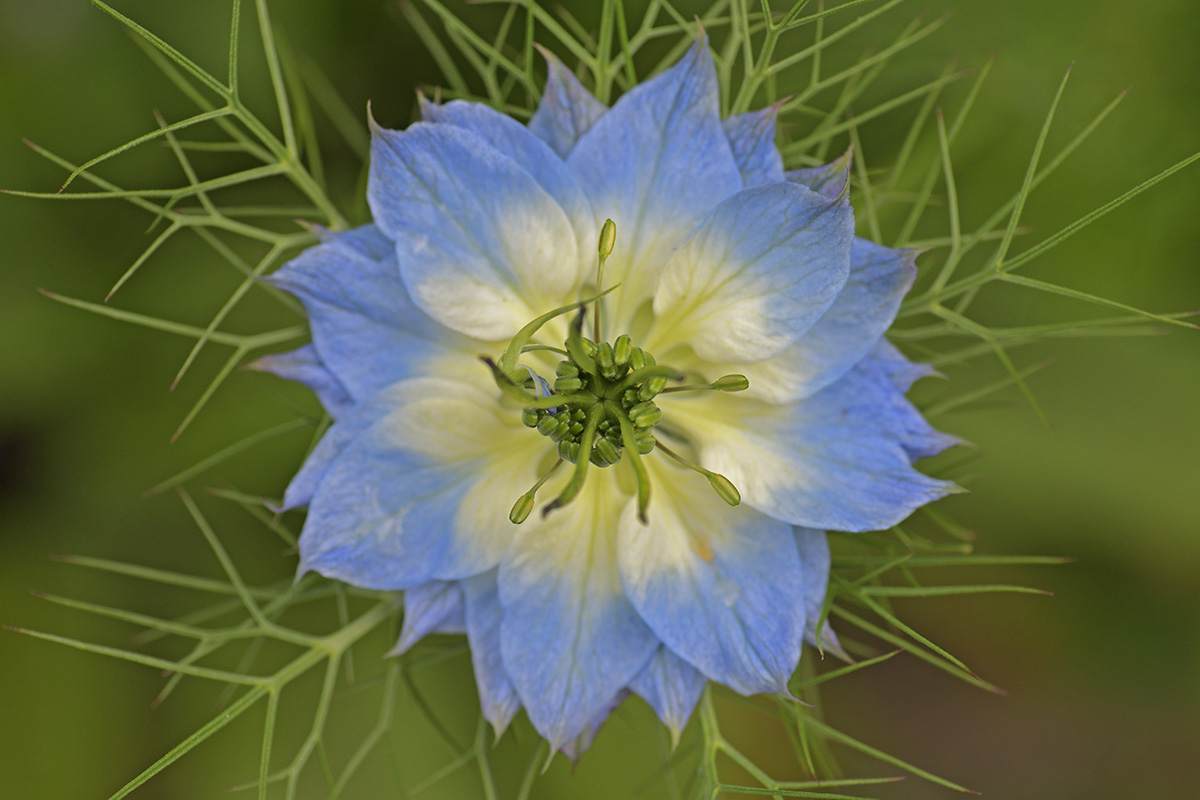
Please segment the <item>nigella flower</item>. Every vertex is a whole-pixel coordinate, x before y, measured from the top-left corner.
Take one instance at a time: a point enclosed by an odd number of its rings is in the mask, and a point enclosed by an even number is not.
[[[830,568],[825,532],[885,529],[954,487],[916,472],[911,463],[954,442],[930,428],[903,394],[924,369],[907,361],[882,338],[915,274],[914,254],[855,239],[846,188],[848,161],[786,174],[773,142],[776,108],[720,119],[716,74],[702,37],[679,64],[604,107],[552,56],[546,92],[528,127],[478,103],[424,104],[423,120],[400,132],[374,127],[368,196],[375,224],[333,235],[279,270],[271,280],[301,298],[310,316],[313,344],[262,365],[312,386],[335,421],[286,491],[286,507],[308,506],[299,567],[363,587],[406,591],[399,653],[429,632],[466,632],[484,714],[500,733],[521,707],[554,748],[578,753],[623,696],[639,694],[677,736],[710,679],[744,693],[786,693],[805,639],[813,641]]]

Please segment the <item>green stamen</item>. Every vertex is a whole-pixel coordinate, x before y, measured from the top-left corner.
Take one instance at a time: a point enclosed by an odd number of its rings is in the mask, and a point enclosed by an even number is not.
[[[700,391],[711,390],[727,392],[739,392],[748,389],[749,381],[744,375],[736,374],[730,374],[721,377],[712,383],[703,385],[689,385],[664,388],[660,393],[664,394],[691,391]]]
[[[560,458],[550,468],[535,484],[531,489],[517,500],[510,512],[509,519],[514,524],[520,524],[527,519],[535,504],[536,493],[540,488],[557,470],[563,462]]]
[[[598,262],[596,288],[597,292],[601,291],[602,285],[605,261],[612,252],[615,246],[616,231],[614,222],[610,219],[606,219],[599,236],[598,245]],[[593,309],[594,314],[593,341],[601,342],[600,317],[600,304],[596,302]]]
[[[656,440],[657,449],[682,465],[704,476],[717,494],[730,506],[736,506],[740,504],[740,493],[732,482],[725,476],[705,469],[685,459],[666,446],[661,441]]]

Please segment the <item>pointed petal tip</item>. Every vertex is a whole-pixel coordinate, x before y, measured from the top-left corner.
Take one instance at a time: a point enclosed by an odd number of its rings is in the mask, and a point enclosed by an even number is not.
[[[307,562],[308,560],[302,556],[300,561],[297,567],[296,574],[290,587],[294,589],[308,572],[313,571],[312,567]]]
[[[500,740],[508,729],[510,723],[513,715],[503,716],[499,716],[494,719],[488,713],[484,712],[484,717],[492,727],[494,736],[493,747],[498,746]]]
[[[382,658],[388,658],[397,657],[404,654],[411,646],[414,642],[406,642],[403,633],[394,646],[382,654]]]
[[[431,118],[436,112],[436,107],[429,99],[421,88],[416,89],[416,98],[420,115],[423,120],[432,121]]]
[[[369,131],[373,139],[377,133],[383,133],[386,129],[379,125],[373,114],[373,110],[372,101],[368,100],[366,109],[367,113],[367,119]]]
[[[533,42],[532,47],[539,52],[547,63],[547,66],[553,70],[555,67],[565,67],[560,59],[550,50],[538,42]]]

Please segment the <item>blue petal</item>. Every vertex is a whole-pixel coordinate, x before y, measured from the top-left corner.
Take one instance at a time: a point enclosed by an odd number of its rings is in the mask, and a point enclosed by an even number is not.
[[[476,358],[480,345],[440,325],[413,304],[403,284],[393,245],[373,224],[334,236],[305,252],[266,279],[297,296],[305,304],[316,350],[322,363],[333,373],[355,399],[361,401],[376,391],[399,380],[435,371],[446,375],[447,360],[457,361],[459,371],[480,371]]]
[[[320,440],[290,483],[285,493],[282,509],[287,510],[307,505],[332,464],[361,433],[393,410],[391,393],[385,390],[372,395],[364,402],[350,408],[340,416]]]
[[[587,132],[606,111],[606,107],[593,97],[559,59],[547,50],[539,48],[547,62],[548,70],[547,80],[541,101],[529,124],[529,130],[549,145],[561,158],[565,159],[583,134]]]
[[[516,444],[528,430],[507,426],[495,397],[467,384],[424,379],[401,382],[371,399],[381,406],[390,405],[390,412],[365,426],[327,465],[316,486],[300,542],[300,572],[311,570],[363,587],[388,590],[406,589],[432,579],[451,580],[494,568],[512,536],[506,508],[480,508],[481,503],[463,503],[494,478],[496,453],[506,454],[501,473],[521,483],[525,472],[533,474],[536,464],[517,464],[519,460],[536,461],[542,453]],[[477,433],[488,429],[487,438]]]
[[[617,517],[624,502],[609,476],[592,476],[574,502],[544,518],[535,515],[521,525],[502,562],[499,577],[500,599],[505,611],[500,633],[504,665],[534,726],[555,751],[584,732],[610,705],[647,663],[659,643],[625,596],[617,571],[616,539]]]
[[[911,468],[915,451],[952,444],[955,440],[934,431],[885,374],[871,355],[843,377],[813,396],[793,403],[774,405],[717,393],[664,407],[664,414],[679,423],[699,444],[703,466],[727,476],[740,489],[743,501],[778,519],[807,527],[846,531],[882,530],[898,523],[918,507],[957,490],[951,483],[930,478]]]
[[[402,132],[373,127],[368,199],[377,225],[395,243],[402,278],[415,304],[443,324],[468,336],[492,341],[509,338],[529,320],[562,303],[580,283],[582,270],[575,232],[561,207],[520,164],[463,127],[421,122]]]
[[[601,728],[615,710],[624,700],[630,692],[623,690],[617,694],[605,709],[595,716],[581,732],[572,739],[564,743],[559,750],[575,765],[584,752],[590,747]]]
[[[465,579],[461,583],[466,599],[466,622],[471,654],[483,715],[493,727],[497,739],[501,736],[520,707],[520,702],[503,664],[500,633],[503,610],[499,601],[496,569]]]
[[[782,157],[774,143],[779,104],[775,104],[761,110],[728,117],[722,123],[745,187],[785,181]]]
[[[872,354],[881,370],[888,378],[902,393],[906,393],[915,381],[925,377],[940,376],[937,370],[927,364],[911,361],[886,339],[881,337],[876,343],[872,350]]]
[[[747,395],[776,403],[793,401],[813,394],[838,379],[863,359],[890,325],[916,274],[915,257],[918,251],[887,248],[855,237],[850,250],[850,271],[845,286],[827,310],[805,334],[779,355],[758,363],[739,365],[720,365],[711,370],[714,375],[732,371],[744,374],[751,381]]]
[[[846,658],[838,640],[827,620],[822,621],[821,616],[827,592],[831,563],[827,534],[823,531],[800,527],[793,528],[804,580],[806,617],[804,640],[822,652],[829,651]]]
[[[787,682],[799,659],[805,622],[804,587],[800,561],[791,526],[744,506],[730,507],[716,495],[700,475],[657,459],[647,462],[656,496],[646,525],[639,522],[633,502],[621,520],[618,548],[621,579],[634,606],[664,644],[707,676],[744,694],[771,692],[788,695]]]
[[[457,582],[430,581],[410,588],[404,594],[404,614],[401,632],[397,643],[387,655],[400,655],[426,635],[432,633],[465,633],[464,602],[463,593]]]
[[[957,436],[940,432],[933,428],[913,405],[901,396],[892,395],[891,415],[895,421],[894,429],[900,431],[902,445],[913,461],[934,456],[953,446],[964,445],[966,441]],[[915,378],[928,374],[931,369],[926,365],[915,365],[910,362],[885,339],[880,338],[867,357],[861,363],[859,369],[869,374],[876,385],[891,385],[903,394]]]
[[[247,365],[252,369],[270,372],[282,378],[302,383],[312,390],[331,417],[337,418],[350,408],[353,401],[346,389],[333,373],[327,368],[311,343],[294,351],[264,356]]]
[[[671,732],[673,745],[678,744],[679,737],[702,693],[707,681],[703,674],[664,646],[659,648],[648,665],[630,684],[630,689],[648,703]]]
[[[562,208],[574,228],[579,252],[589,251],[595,248],[598,235],[594,213],[581,187],[562,159],[551,148],[528,129],[509,117],[485,105],[460,101],[453,101],[444,105],[425,104],[423,110],[426,120],[444,125],[453,125],[469,130],[489,145],[512,159],[532,176],[537,182]]]
[[[849,181],[849,173],[853,149],[849,149],[835,161],[828,164],[815,167],[792,170],[786,173],[786,179],[810,189],[830,199],[837,198],[844,190],[846,185]]]
[[[662,74],[630,90],[580,138],[567,161],[588,194],[599,219],[611,218],[617,226],[617,247],[606,263],[606,274],[624,285],[613,317],[614,329],[626,330],[636,308],[650,295],[658,274],[671,254],[720,201],[742,189],[742,180],[720,121],[717,77],[704,38],[700,37],[680,62]]]
[[[778,183],[743,190],[721,204],[697,232],[674,256],[663,271],[654,294],[655,327],[646,346],[666,350],[677,343],[689,343],[700,358],[714,362],[754,363],[779,354],[808,331],[840,294],[849,273],[854,217],[844,197],[831,202],[804,188],[788,183]]]

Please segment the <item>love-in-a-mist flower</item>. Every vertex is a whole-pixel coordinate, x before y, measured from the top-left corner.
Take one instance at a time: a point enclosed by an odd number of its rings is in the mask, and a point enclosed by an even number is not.
[[[431,631],[467,633],[484,716],[501,732],[521,707],[553,747],[578,753],[622,697],[637,693],[677,735],[710,679],[741,693],[786,693],[805,638],[813,641],[830,569],[825,532],[885,529],[954,487],[916,472],[911,463],[953,443],[926,423],[903,394],[926,369],[908,362],[882,338],[913,278],[915,254],[856,239],[847,189],[848,160],[786,174],[773,142],[776,108],[720,119],[715,69],[702,37],[677,66],[631,90],[606,109],[552,56],[545,94],[527,127],[480,103],[424,104],[423,119],[402,132],[373,127],[368,197],[375,224],[332,235],[281,269],[270,280],[301,298],[310,316],[313,344],[262,365],[312,386],[335,421],[286,491],[286,507],[308,506],[299,567],[371,589],[406,591],[400,652]]]

